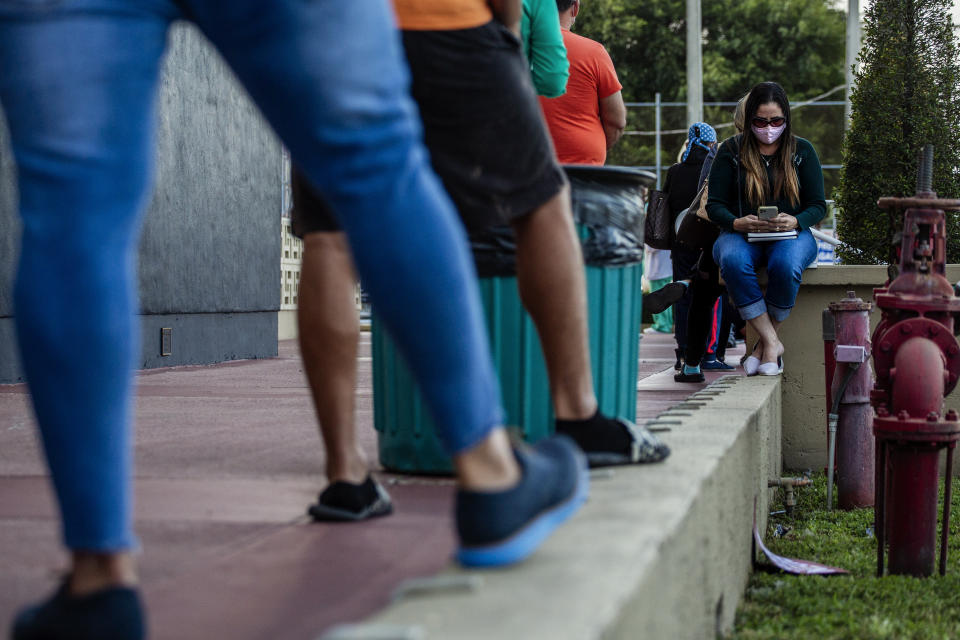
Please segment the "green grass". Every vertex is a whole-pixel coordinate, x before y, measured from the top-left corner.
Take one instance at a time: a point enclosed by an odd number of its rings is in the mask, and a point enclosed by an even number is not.
[[[799,489],[798,502],[793,517],[771,516],[764,541],[772,552],[788,557],[815,561],[850,570],[851,576],[818,577],[756,572],[752,577],[738,612],[733,637],[739,640],[775,639],[779,640],[890,639],[960,639],[960,481],[953,484],[947,575],[922,579],[900,576],[876,577],[876,540],[872,535],[873,509],[862,509],[849,512],[825,510],[826,479],[819,473],[812,486]],[[791,529],[784,537],[774,538],[774,530],[778,523]],[[782,509],[778,501],[770,510]]]

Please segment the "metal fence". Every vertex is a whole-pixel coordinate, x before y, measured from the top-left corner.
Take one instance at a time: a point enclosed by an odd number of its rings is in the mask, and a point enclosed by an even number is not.
[[[661,183],[661,175],[663,168],[671,166],[673,161],[664,165],[662,161],[662,136],[687,134],[687,128],[662,130],[663,109],[681,108],[686,109],[687,102],[665,102],[661,100],[661,95],[658,91],[653,102],[629,102],[625,103],[628,110],[653,109],[654,115],[654,129],[647,131],[625,131],[624,136],[649,136],[654,138],[655,144],[655,160],[653,165],[633,165],[637,168],[652,171],[656,174],[658,189]],[[844,89],[847,85],[839,85],[826,92],[808,100],[791,103],[791,111],[802,108],[813,107],[845,107],[845,100],[826,100],[824,99]],[[703,107],[726,108],[732,110],[736,105],[737,101],[721,101],[719,102],[704,102]],[[733,127],[733,120],[713,125],[722,139],[723,135],[720,130]],[[822,164],[823,170],[837,170],[842,168],[842,164],[829,164]]]

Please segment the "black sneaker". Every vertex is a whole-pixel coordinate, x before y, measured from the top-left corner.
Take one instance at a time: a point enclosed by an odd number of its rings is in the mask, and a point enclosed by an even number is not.
[[[655,435],[648,430],[623,418],[606,416],[598,410],[592,418],[585,420],[556,420],[556,433],[570,437],[584,453],[591,468],[660,462],[670,455],[670,449]]]
[[[489,492],[459,490],[456,499],[456,524],[460,542],[456,557],[461,564],[472,567],[497,567],[510,565],[526,559],[565,521],[577,511],[588,497],[589,477],[584,456],[571,440],[563,436],[555,436],[541,441],[531,448],[525,446],[515,449],[515,455],[523,475],[516,486],[505,491]]]
[[[642,306],[644,310],[654,314],[661,313],[681,299],[687,290],[687,286],[680,281],[667,283],[667,285],[642,297]]]
[[[142,640],[145,636],[145,613],[137,590],[126,587],[112,587],[82,596],[70,596],[67,589],[67,578],[50,599],[21,611],[14,620],[11,635],[12,640]]]
[[[334,521],[339,522],[358,521],[392,514],[392,504],[389,494],[371,475],[361,484],[356,484],[340,481],[332,483],[320,494],[317,501],[308,508],[308,513],[315,521]]]

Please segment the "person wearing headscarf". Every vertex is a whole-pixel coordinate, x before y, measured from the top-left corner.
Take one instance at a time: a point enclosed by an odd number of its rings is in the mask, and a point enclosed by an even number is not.
[[[668,169],[662,190],[666,195],[672,225],[680,213],[691,205],[701,186],[701,171],[712,146],[716,144],[717,136],[713,127],[705,122],[697,122],[690,125],[685,147],[681,152],[679,161]],[[651,278],[651,293],[643,298],[644,308],[655,314],[663,313],[672,306],[675,329],[677,369],[681,367],[681,361],[687,346],[687,318],[690,302],[688,287],[690,275],[699,259],[699,251],[676,244],[671,252],[672,272],[673,281],[655,289]]]
[[[688,143],[682,155],[681,161],[686,161],[693,149],[698,147],[709,153],[710,150],[717,141],[717,137],[715,129],[711,125],[701,122],[692,124],[688,130]]]

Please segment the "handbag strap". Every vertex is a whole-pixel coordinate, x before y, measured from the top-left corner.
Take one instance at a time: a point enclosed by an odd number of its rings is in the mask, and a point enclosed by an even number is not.
[[[737,187],[738,207],[738,213],[739,217],[743,217],[742,208],[742,195],[740,178],[741,172],[741,151],[739,141],[739,136],[734,136],[733,140],[736,146],[736,158],[735,165]],[[738,134],[742,136],[744,134]]]

